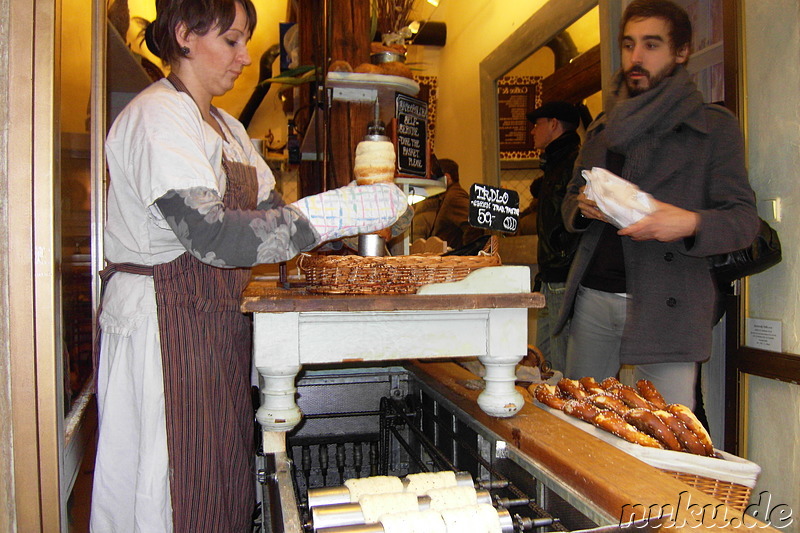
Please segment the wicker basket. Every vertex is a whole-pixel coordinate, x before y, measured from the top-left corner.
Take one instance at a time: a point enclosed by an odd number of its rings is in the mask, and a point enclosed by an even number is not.
[[[758,465],[735,455],[716,449],[716,457],[707,457],[686,453],[646,447],[631,443],[583,421],[568,415],[559,410],[551,408],[534,400],[534,404],[576,427],[604,441],[668,475],[708,495],[718,499],[733,509],[743,510],[747,507],[751,493],[756,484],[761,469]]]
[[[661,471],[710,496],[717,498],[731,508],[742,511],[748,506],[752,488],[737,483],[729,482],[689,473],[660,469]]]
[[[447,256],[426,254],[388,257],[376,257],[317,255],[302,254],[298,262],[299,268],[306,274],[307,292],[325,294],[414,294],[422,285],[458,281],[464,278],[471,272],[479,268],[490,266],[499,266],[501,262],[498,252],[498,241],[496,236],[492,236],[478,256]]]

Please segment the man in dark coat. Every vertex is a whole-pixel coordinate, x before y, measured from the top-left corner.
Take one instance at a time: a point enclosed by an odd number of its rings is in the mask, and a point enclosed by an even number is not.
[[[574,104],[552,100],[527,114],[528,120],[533,123],[532,131],[535,149],[544,150],[541,160],[542,177],[532,182],[531,189],[538,201],[537,214],[537,231],[538,237],[537,260],[538,265],[537,284],[545,297],[546,306],[538,310],[536,344],[553,368],[564,371],[565,366],[567,342],[569,334],[569,321],[564,325],[558,334],[553,330],[562,306],[567,276],[580,235],[567,231],[562,220],[561,207],[580,147],[580,138],[576,130],[581,122],[581,116]]]
[[[697,363],[709,358],[717,288],[707,265],[709,256],[744,248],[752,242],[758,227],[754,194],[747,179],[742,138],[735,118],[723,108],[705,103],[685,68],[690,52],[691,24],[685,10],[667,0],[634,0],[623,13],[620,36],[622,68],[616,79],[616,100],[612,108],[590,126],[562,207],[566,228],[583,234],[570,272],[560,324],[572,314],[566,373],[568,377],[592,376],[599,380],[617,373],[621,364],[635,365],[636,379],[650,378],[669,402],[693,406]],[[585,181],[580,171],[594,167],[607,168],[655,197],[654,212],[620,231],[606,222],[604,214],[584,194]]]

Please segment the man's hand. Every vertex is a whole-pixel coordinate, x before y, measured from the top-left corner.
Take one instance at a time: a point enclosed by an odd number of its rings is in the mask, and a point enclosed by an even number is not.
[[[578,205],[580,212],[585,218],[607,221],[606,217],[598,207],[595,201],[588,199],[584,192],[586,185],[580,188],[577,198]]]
[[[618,232],[620,236],[627,236],[636,241],[655,240],[662,242],[670,242],[695,235],[701,218],[697,213],[683,209],[668,203],[652,200],[656,210],[650,215],[646,216],[639,221]]]

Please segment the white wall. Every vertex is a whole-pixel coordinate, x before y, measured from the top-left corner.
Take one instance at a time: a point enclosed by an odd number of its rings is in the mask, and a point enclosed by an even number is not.
[[[474,182],[482,182],[482,153],[480,108],[479,63],[526,20],[544,4],[546,0],[510,0],[496,1],[476,0],[441,0],[440,5],[433,13],[432,20],[445,20],[447,25],[447,44],[438,52],[430,52],[438,55],[438,68],[431,73],[438,75],[438,113],[436,127],[436,153],[438,157],[451,158],[459,163],[462,186],[466,189]]]
[[[747,0],[745,5],[748,130],[750,178],[759,200],[781,197],[783,210],[781,222],[773,224],[781,238],[784,254],[782,263],[768,271],[752,278],[750,284],[750,317],[782,321],[782,350],[800,355],[800,292],[797,287],[800,280],[800,188],[797,183],[800,176],[800,3],[796,0]],[[800,386],[754,377],[749,380],[748,436],[747,440],[748,458],[761,466],[763,470],[756,492],[766,489],[773,495],[773,503],[787,503],[794,512],[794,523],[784,531],[800,531]],[[767,215],[760,204],[761,216]]]

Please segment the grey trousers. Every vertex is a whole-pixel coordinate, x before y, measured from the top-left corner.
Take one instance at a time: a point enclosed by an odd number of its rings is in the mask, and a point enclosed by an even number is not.
[[[617,376],[620,369],[619,354],[626,316],[627,296],[599,291],[580,286],[575,303],[567,349],[565,376],[572,379],[590,376],[600,381],[610,376]],[[693,409],[695,404],[695,383],[697,372],[697,364],[693,362],[642,364],[634,367],[634,380],[645,379],[652,381],[668,403],[679,403]]]
[[[545,307],[537,310],[537,327],[536,344],[544,356],[551,363],[551,368],[563,372],[565,368],[567,345],[570,327],[570,321],[568,321],[558,335],[554,334],[554,327],[563,306],[565,291],[565,283],[554,283],[542,282],[541,292],[545,297]]]

